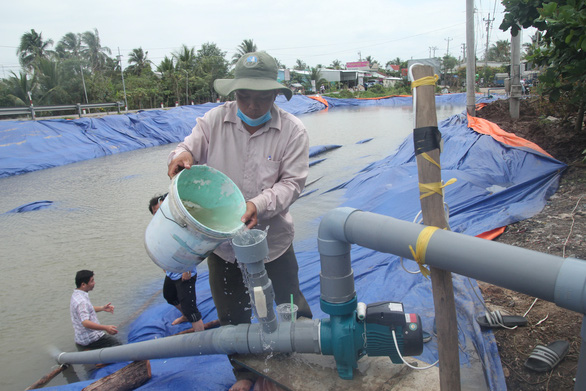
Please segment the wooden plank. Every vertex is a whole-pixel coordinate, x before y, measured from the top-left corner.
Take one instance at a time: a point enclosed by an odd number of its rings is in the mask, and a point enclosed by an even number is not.
[[[450,272],[436,268],[430,267],[438,340],[438,345],[440,384],[441,390],[450,391],[457,391],[461,390],[460,381],[460,367],[459,362],[457,324],[452,278]],[[431,126],[437,127],[437,119],[435,101],[435,85],[424,85],[415,88],[414,97],[416,93],[415,122],[415,127],[419,128]],[[442,194],[434,194],[421,199],[423,224],[443,229],[448,227],[445,215]],[[441,182],[441,168],[424,159],[421,155],[416,155],[419,183],[432,183]],[[411,68],[414,80],[435,75],[431,66],[416,65]],[[436,162],[440,164],[440,152],[438,147],[426,153]]]

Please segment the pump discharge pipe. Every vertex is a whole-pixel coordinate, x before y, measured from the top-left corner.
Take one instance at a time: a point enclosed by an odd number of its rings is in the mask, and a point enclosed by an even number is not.
[[[248,282],[259,323],[223,326],[216,329],[90,351],[73,353],[63,352],[55,356],[58,363],[78,364],[107,363],[215,354],[256,354],[270,352],[290,352],[334,355],[340,378],[351,379],[358,360],[364,356],[389,356],[394,363],[402,363],[402,356],[418,356],[423,350],[421,321],[418,315],[404,312],[402,303],[384,302],[365,305],[361,302],[358,307],[349,255],[349,244],[341,244],[348,249],[343,264],[329,261],[335,259],[337,243],[322,254],[321,293],[321,308],[330,315],[331,319],[277,323],[273,308],[274,295],[271,282],[264,268],[264,260],[268,253],[265,232],[251,229],[252,240],[237,238],[232,242],[237,258],[245,265]],[[320,251],[329,244],[324,241],[320,246]]]

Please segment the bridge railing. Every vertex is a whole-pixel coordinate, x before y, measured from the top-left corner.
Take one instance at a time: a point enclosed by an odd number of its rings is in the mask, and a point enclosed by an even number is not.
[[[19,115],[30,115],[34,121],[38,112],[59,111],[77,111],[80,118],[86,113],[85,110],[87,109],[106,108],[113,107],[117,109],[119,115],[121,112],[121,108],[125,106],[123,102],[115,102],[113,103],[104,103],[82,104],[79,103],[70,105],[58,105],[36,106],[32,105],[27,107],[0,107],[0,116]]]

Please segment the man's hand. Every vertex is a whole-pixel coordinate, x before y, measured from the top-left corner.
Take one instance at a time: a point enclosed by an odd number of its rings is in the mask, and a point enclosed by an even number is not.
[[[192,154],[188,151],[184,151],[175,157],[171,162],[168,167],[168,175],[171,179],[177,174],[184,169],[190,169],[194,162]]]
[[[194,327],[194,332],[204,331],[205,327],[202,319],[199,320],[199,321],[192,323],[193,329]]]
[[[255,204],[249,201],[247,202],[246,203],[246,210],[241,219],[242,222],[250,229],[254,228],[258,223],[257,210]]]
[[[191,272],[189,271],[187,272],[182,273],[182,281],[189,281],[187,280],[191,279]]]
[[[118,333],[117,327],[113,325],[104,325],[104,331],[111,335],[114,335]]]
[[[111,312],[109,313],[114,313],[114,309],[115,307],[109,303],[99,308],[100,311]],[[98,310],[97,312],[99,312]]]

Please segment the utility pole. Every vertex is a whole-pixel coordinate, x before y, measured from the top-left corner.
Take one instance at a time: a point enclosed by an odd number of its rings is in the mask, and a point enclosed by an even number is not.
[[[184,69],[183,70],[186,74],[186,105],[188,105],[189,104],[188,99],[188,71]]]
[[[467,114],[475,117],[475,76],[476,72],[475,59],[474,24],[474,0],[466,0],[466,57],[466,102]]]
[[[449,55],[449,44],[452,39],[453,41],[453,38],[449,38],[449,37],[445,39],[447,42],[447,48],[446,55]]]
[[[125,85],[123,72],[121,60],[121,56],[119,46],[118,49],[118,53],[117,59],[118,59],[121,71],[122,80],[124,97],[125,107],[125,111],[128,112],[127,98],[125,89]]]
[[[462,50],[462,63],[466,62],[466,44],[464,43],[461,44]]]
[[[359,61],[362,62],[361,52],[359,51],[358,53],[359,57]]]
[[[509,110],[512,119],[519,119],[520,98],[522,97],[522,87],[520,81],[520,43],[521,31],[518,31],[516,36],[512,34],[511,39],[511,72],[510,76],[511,80],[510,89]]]
[[[486,22],[486,40],[485,59],[485,67],[489,66],[488,65],[488,58],[489,42],[490,26],[493,21],[494,21],[494,16],[491,20],[490,16],[490,12],[487,19],[483,19],[484,22]]]
[[[429,50],[433,51],[433,57],[432,56],[431,58],[431,54],[430,55],[431,59],[432,58],[435,58],[435,51],[439,49],[435,46],[433,46],[429,48],[431,49]]]
[[[79,67],[80,65],[80,70],[82,81],[82,83],[84,90],[86,102],[86,104],[89,104],[89,100],[88,99],[86,87],[85,83],[83,70],[80,61]],[[79,57],[78,58],[79,60]]]

